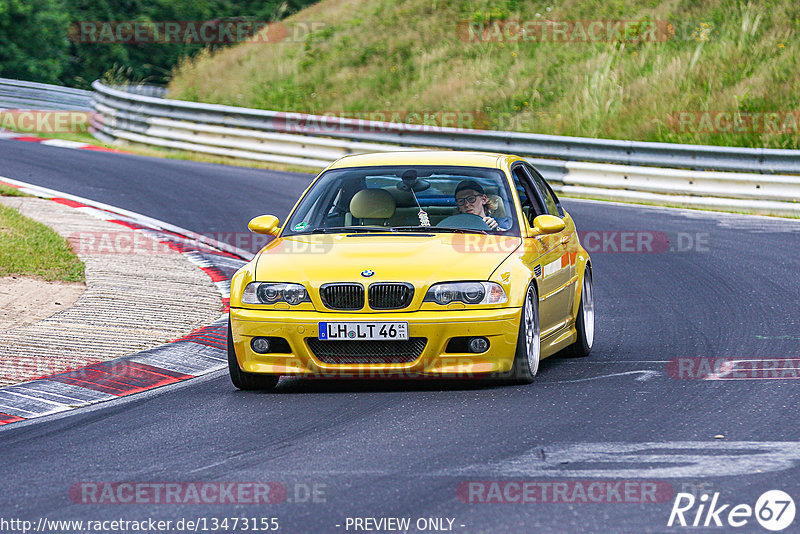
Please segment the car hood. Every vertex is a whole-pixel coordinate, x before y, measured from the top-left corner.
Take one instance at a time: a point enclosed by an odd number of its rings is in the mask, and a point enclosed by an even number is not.
[[[495,269],[522,243],[519,237],[491,235],[438,233],[426,234],[362,234],[298,235],[273,240],[258,254],[255,273],[256,281],[299,282],[312,289],[329,282],[358,282],[395,281],[410,282],[420,290],[435,282],[459,280],[487,280]],[[375,272],[370,277],[361,276],[364,271]]]

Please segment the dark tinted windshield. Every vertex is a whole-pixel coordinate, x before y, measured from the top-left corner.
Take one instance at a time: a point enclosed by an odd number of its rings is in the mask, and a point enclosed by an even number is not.
[[[446,231],[483,232],[519,236],[513,201],[504,175],[500,170],[471,167],[389,166],[335,169],[324,173],[305,196],[286,224],[283,235],[345,231],[411,231],[417,228],[431,232]]]

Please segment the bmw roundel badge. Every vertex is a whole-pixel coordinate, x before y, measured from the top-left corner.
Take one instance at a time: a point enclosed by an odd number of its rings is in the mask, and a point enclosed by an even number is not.
[[[371,277],[376,273],[372,270],[369,269],[361,271],[361,275],[363,277]]]

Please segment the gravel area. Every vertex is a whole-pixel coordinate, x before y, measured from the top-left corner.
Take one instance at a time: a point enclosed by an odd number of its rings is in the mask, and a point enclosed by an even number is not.
[[[86,265],[86,289],[72,306],[53,298],[47,298],[67,308],[60,311],[37,311],[50,316],[21,327],[13,317],[0,324],[0,385],[7,385],[148,349],[180,337],[199,327],[208,325],[221,315],[222,305],[220,293],[208,276],[182,255],[139,233],[49,200],[34,198],[0,197],[1,203],[19,210],[23,215],[44,223],[72,241],[78,255]],[[13,314],[37,307],[28,289],[12,295],[0,296],[0,309]],[[37,291],[47,292],[47,283],[43,282]]]

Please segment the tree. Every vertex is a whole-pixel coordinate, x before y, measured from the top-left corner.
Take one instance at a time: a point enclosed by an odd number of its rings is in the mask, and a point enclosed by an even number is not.
[[[310,4],[312,0],[0,0],[0,76],[87,88],[91,82],[110,71],[123,72],[128,79],[158,83],[167,83],[172,69],[183,57],[194,55],[206,47],[217,48],[225,44],[173,43],[108,43],[86,42],[75,29],[80,22],[129,22],[201,21],[240,18],[253,21],[273,21],[278,20]]]
[[[69,46],[65,29],[68,24],[68,15],[64,10],[61,0],[0,0],[0,76],[49,83],[59,83],[68,60]]]

